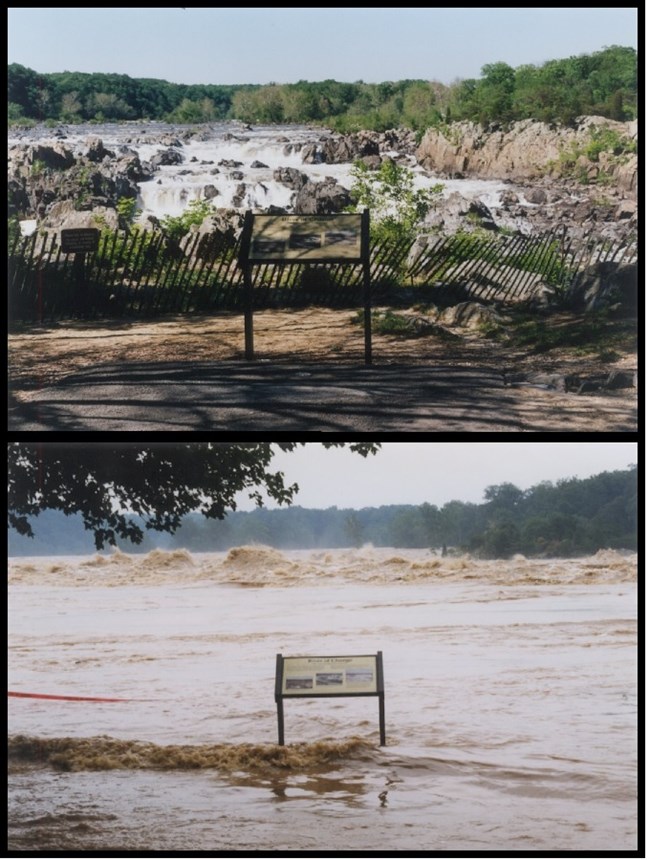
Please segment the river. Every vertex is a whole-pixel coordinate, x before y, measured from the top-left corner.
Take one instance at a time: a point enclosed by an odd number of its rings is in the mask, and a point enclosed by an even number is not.
[[[274,171],[281,167],[295,168],[316,183],[330,176],[347,189],[352,186],[351,164],[303,163],[303,154],[306,147],[315,146],[333,133],[325,129],[302,126],[265,126],[245,127],[238,123],[215,123],[197,132],[197,127],[189,126],[131,122],[122,124],[66,125],[59,130],[40,127],[27,130],[9,130],[9,145],[34,143],[63,145],[76,155],[85,154],[89,136],[100,137],[106,149],[118,153],[124,146],[136,152],[142,161],[148,161],[157,153],[169,148],[169,140],[179,143],[174,148],[182,157],[182,163],[159,167],[151,180],[139,183],[140,192],[137,203],[141,213],[138,220],[142,222],[149,217],[179,216],[193,200],[205,199],[206,189],[212,187],[216,193],[211,201],[215,207],[262,211],[272,206],[291,208],[294,191],[274,178]],[[443,198],[457,192],[469,199],[478,198],[490,208],[500,207],[500,193],[514,187],[498,180],[442,179],[418,166],[414,157],[395,152],[386,152],[413,170],[415,189],[443,185]],[[36,221],[23,222],[24,233],[35,229]]]
[[[254,545],[211,554],[155,550],[147,554],[9,559],[9,691],[80,699],[9,697],[9,848],[20,851],[356,851],[573,851],[634,850],[637,844],[637,613],[636,556],[607,550],[582,559],[479,561],[464,556],[441,558],[428,551],[365,547],[358,550],[284,551]],[[378,697],[306,698],[284,700],[285,747],[279,747],[274,685],[276,655],[371,655],[382,650],[385,682],[386,746],[379,745]]]

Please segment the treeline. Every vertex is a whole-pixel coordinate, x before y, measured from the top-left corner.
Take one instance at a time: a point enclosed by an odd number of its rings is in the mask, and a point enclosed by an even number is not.
[[[448,86],[436,81],[410,80],[373,84],[330,81],[259,85],[182,85],[154,79],[137,79],[117,74],[89,74],[73,72],[42,74],[18,64],[8,66],[9,121],[18,122],[27,120],[72,123],[86,121],[98,122],[143,119],[187,123],[234,119],[249,123],[319,123],[341,131],[371,129],[379,131],[402,126],[420,129],[461,120],[500,124],[522,119],[569,124],[579,115],[594,114],[625,121],[637,116],[637,53],[633,47],[610,46],[594,53],[513,68],[501,61],[483,66],[480,79],[459,80]]]
[[[506,558],[518,552],[527,556],[566,557],[590,554],[602,548],[637,549],[637,468],[625,470],[604,473],[587,479],[570,478],[554,483],[544,482],[524,491],[509,483],[487,487],[482,504],[451,501],[440,507],[426,503],[421,505],[393,505],[357,510],[332,507],[325,510],[307,509],[297,506],[285,509],[232,513],[223,520],[207,520],[198,514],[187,517],[175,535],[145,533],[145,539],[138,548],[129,543],[118,544],[124,552],[182,548],[195,552],[221,551],[255,542],[282,549],[356,547],[366,544],[411,548],[433,548],[467,552],[486,558]],[[9,555],[21,555],[93,553],[94,546],[91,534],[83,530],[81,518],[48,511],[33,521],[34,540],[10,533]]]

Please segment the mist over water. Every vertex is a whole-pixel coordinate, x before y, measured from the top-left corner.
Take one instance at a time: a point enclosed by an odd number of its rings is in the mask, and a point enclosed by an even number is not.
[[[10,697],[10,848],[17,850],[421,850],[586,851],[637,848],[637,722],[636,555],[605,550],[582,559],[481,561],[466,557],[440,557],[425,550],[375,549],[283,552],[258,545],[218,553],[191,553],[185,550],[78,557],[9,559],[9,690],[36,694],[125,699],[114,703]],[[371,654],[383,651],[387,745],[380,748],[377,698],[285,699],[285,747],[279,748],[274,690],[275,656]]]

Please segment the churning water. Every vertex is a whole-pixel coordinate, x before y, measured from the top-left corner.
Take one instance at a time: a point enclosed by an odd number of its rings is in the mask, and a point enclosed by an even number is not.
[[[9,691],[45,695],[123,699],[115,702],[9,697],[10,770],[9,845],[12,850],[395,851],[633,851],[637,846],[637,740],[636,556],[607,551],[582,559],[479,561],[465,557],[441,558],[428,551],[374,549],[282,552],[264,547],[241,547],[222,554],[154,551],[146,555],[10,559]],[[278,747],[274,681],[276,652],[286,656],[370,654],[383,651],[387,746],[380,747],[377,698],[285,699],[285,747]]]
[[[328,130],[301,126],[268,126],[242,127],[238,124],[216,123],[204,128],[198,137],[185,139],[183,132],[196,132],[196,127],[166,125],[159,123],[127,123],[66,127],[63,140],[43,127],[28,130],[10,131],[9,144],[42,143],[61,143],[78,155],[87,152],[89,136],[100,137],[107,149],[119,154],[123,147],[136,152],[143,162],[169,147],[162,140],[177,142],[174,149],[182,159],[182,163],[161,166],[150,180],[139,183],[140,194],[138,201],[142,222],[150,215],[158,217],[181,215],[192,201],[205,199],[207,188],[216,195],[210,199],[216,208],[263,211],[272,206],[291,208],[295,192],[274,177],[278,168],[294,168],[316,183],[330,177],[349,190],[353,182],[350,163],[332,164],[316,161],[303,162],[304,151],[322,148],[322,141],[332,135]],[[445,198],[455,191],[470,199],[476,197],[490,207],[499,206],[499,193],[511,187],[498,180],[440,179],[416,164],[415,157],[392,152],[393,157],[402,157],[413,172],[415,188],[428,188],[442,183]],[[36,226],[30,222],[26,232]]]

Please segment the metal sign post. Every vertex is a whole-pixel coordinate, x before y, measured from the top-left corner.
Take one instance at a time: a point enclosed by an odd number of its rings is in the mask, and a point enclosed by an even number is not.
[[[278,744],[284,746],[284,721],[283,702],[285,698],[318,697],[322,698],[341,697],[377,696],[379,700],[379,712],[380,746],[386,746],[384,703],[383,653],[379,651],[375,655],[285,657],[279,653],[276,658],[275,698],[278,716]]]

